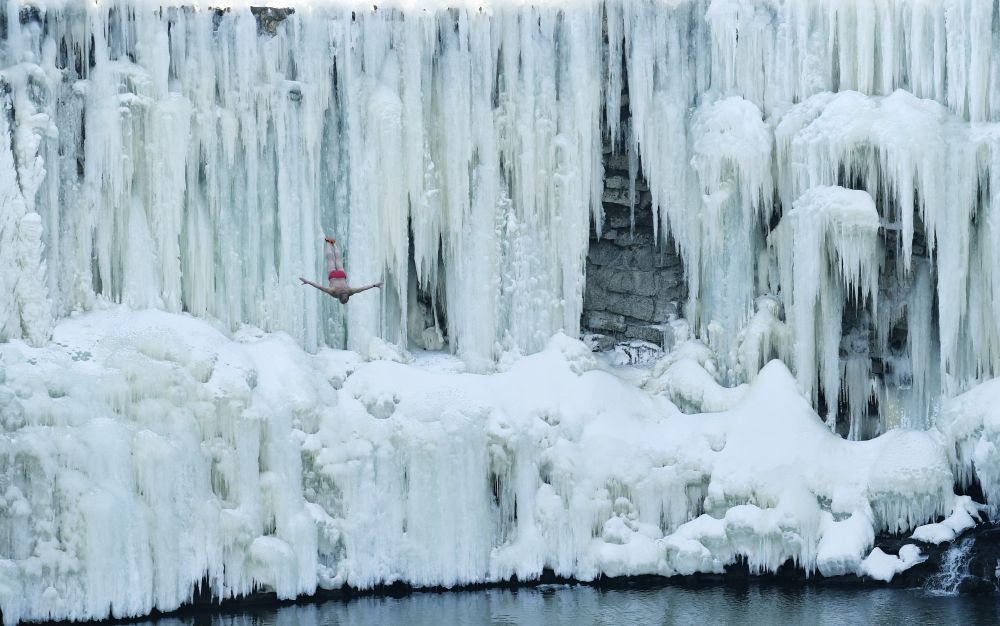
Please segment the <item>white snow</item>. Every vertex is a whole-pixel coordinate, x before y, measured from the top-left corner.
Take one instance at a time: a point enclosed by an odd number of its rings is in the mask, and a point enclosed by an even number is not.
[[[717,379],[718,371],[715,354],[701,342],[694,340],[689,340],[680,344],[651,368],[649,378],[642,385],[648,391],[664,395],[685,413],[714,412],[729,409],[742,398],[746,390],[746,384],[731,388],[722,386]]]
[[[969,485],[975,477],[979,480],[989,504],[995,507],[1000,500],[1000,448],[996,443],[1000,434],[1000,404],[996,401],[1000,390],[1000,380],[995,379],[982,384],[963,394],[946,402],[937,420],[937,427],[943,433],[948,444],[949,458],[962,485]]]
[[[897,429],[869,442],[848,442],[831,433],[797,390],[795,380],[781,363],[773,360],[726,410],[685,416],[666,398],[602,370],[584,343],[556,334],[542,352],[514,360],[503,374],[472,375],[429,355],[404,363],[327,349],[308,355],[287,335],[244,327],[230,338],[209,323],[186,315],[114,307],[65,319],[54,328],[52,344],[39,349],[19,341],[0,344],[0,474],[5,480],[0,505],[0,567],[6,573],[0,599],[4,620],[125,616],[178,607],[206,577],[215,596],[228,597],[264,587],[285,598],[346,584],[362,588],[395,581],[442,586],[538,576],[543,568],[584,580],[603,575],[715,572],[743,557],[755,571],[772,571],[790,559],[810,573],[884,575],[869,553],[875,532],[905,532],[964,503],[951,494],[954,477],[941,435]]]
[[[855,512],[845,519],[837,520],[831,514],[823,512],[822,535],[817,548],[817,569],[823,576],[833,576],[858,573],[862,562],[861,556],[872,547],[875,538],[870,520],[863,513]]]
[[[885,554],[880,548],[875,548],[862,562],[859,569],[859,574],[884,582],[888,582],[897,574],[925,560],[918,547],[912,544],[908,544],[900,548],[898,555]]]
[[[954,540],[961,533],[974,527],[981,519],[981,510],[986,507],[974,502],[969,496],[956,496],[954,505],[951,514],[941,522],[923,525],[916,528],[910,538],[928,543],[938,544]]]

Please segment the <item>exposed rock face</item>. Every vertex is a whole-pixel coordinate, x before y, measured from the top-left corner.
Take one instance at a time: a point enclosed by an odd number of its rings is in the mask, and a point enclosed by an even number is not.
[[[256,19],[258,27],[258,34],[266,34],[272,36],[276,34],[278,26],[290,15],[295,12],[295,8],[277,8],[258,6],[251,6],[251,11]]]
[[[687,295],[681,260],[671,245],[655,245],[650,198],[646,182],[639,174],[634,187],[634,212],[627,156],[605,153],[604,205],[605,218],[600,238],[592,225],[587,263],[586,289],[581,327],[586,331],[603,334],[618,339],[641,339],[661,345],[663,336],[658,326],[677,314]]]

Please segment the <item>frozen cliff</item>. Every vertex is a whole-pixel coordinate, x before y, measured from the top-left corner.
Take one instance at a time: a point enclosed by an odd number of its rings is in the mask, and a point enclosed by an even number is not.
[[[676,353],[671,368],[647,372],[640,387],[605,371],[584,344],[559,333],[543,350],[491,375],[463,373],[464,364],[449,356],[427,352],[408,365],[384,343],[378,359],[367,361],[350,351],[303,352],[288,335],[243,327],[230,337],[208,323],[185,315],[117,308],[80,315],[56,325],[51,346],[37,349],[19,341],[0,345],[0,478],[0,609],[7,624],[19,619],[123,617],[179,607],[203,580],[220,599],[269,588],[282,599],[348,585],[358,588],[399,581],[428,586],[531,579],[546,569],[587,581],[601,575],[715,573],[743,558],[754,572],[773,571],[788,560],[813,575],[857,574],[883,580],[921,560],[921,541],[943,542],[975,524],[980,507],[952,491],[956,477],[974,465],[992,503],[1000,493],[996,388],[980,387],[954,405],[954,415],[933,431],[895,429],[869,442],[848,441],[832,433],[799,393],[788,369],[775,360],[713,413],[683,415],[674,403],[680,392],[709,398],[720,391],[696,360],[698,343]],[[877,532],[908,533],[917,531],[898,555],[885,555],[873,545]],[[916,528],[943,515],[946,521]],[[707,381],[677,371],[705,374]]]
[[[979,482],[990,505],[1000,498],[996,377],[1000,364],[1000,131],[1000,4],[991,0],[586,0],[571,2],[285,2],[269,7],[203,2],[5,0],[0,16],[0,605],[5,619],[139,614],[184,603],[202,578],[223,598],[264,586],[286,598],[325,587],[394,581],[442,585],[536,575],[544,567],[582,578],[615,573],[715,571],[739,557],[766,571],[791,558],[808,572],[885,576],[920,559],[916,548],[890,557],[870,549],[876,531],[903,533],[947,515],[919,536],[941,537],[970,525],[979,508],[952,490]],[[616,192],[651,222],[656,245],[676,247],[687,301],[663,333],[670,352],[633,386],[595,368],[578,344],[589,242],[603,233],[606,151],[625,156],[628,178]],[[386,281],[344,307],[296,280],[323,275],[322,234],[338,235],[352,282]],[[446,347],[458,359],[392,366],[410,350]],[[638,178],[649,202],[636,203]]]
[[[872,0],[488,3],[362,5],[334,0],[269,9],[198,3],[113,2],[5,3],[0,48],[3,117],[0,136],[2,290],[0,336],[45,343],[53,320],[93,305],[95,298],[216,318],[233,330],[242,322],[289,333],[310,352],[325,344],[366,352],[371,337],[447,347],[481,372],[505,353],[534,353],[559,329],[573,336],[579,328],[589,229],[602,230],[602,146],[632,155],[630,169],[647,180],[658,245],[676,245],[684,264],[688,295],[683,317],[720,353],[726,385],[751,380],[769,356],[781,357],[828,420],[854,420],[876,401],[884,428],[903,423],[924,426],[935,403],[995,374],[1000,364],[1000,312],[989,295],[1000,280],[994,208],[1000,188],[1000,37],[993,31],[997,3],[969,0],[934,3]],[[791,249],[801,227],[780,227],[797,202],[815,187],[838,185],[870,194],[878,228],[864,240],[819,231],[824,220],[806,220],[815,240],[840,250],[803,257]],[[348,271],[356,281],[387,280],[381,296],[359,299],[346,313],[334,302],[299,287],[296,277],[322,275],[321,232],[337,233],[346,249]],[[780,295],[786,308],[768,346],[748,346],[744,339],[759,295]],[[816,302],[836,314],[811,322],[804,311]]]

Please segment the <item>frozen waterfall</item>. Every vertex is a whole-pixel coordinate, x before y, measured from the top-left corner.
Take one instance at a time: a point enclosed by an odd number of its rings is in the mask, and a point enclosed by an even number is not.
[[[3,261],[0,337],[46,342],[53,320],[94,306],[95,298],[210,316],[235,329],[242,323],[288,332],[308,351],[327,344],[368,352],[373,336],[400,345],[446,335],[449,348],[477,370],[488,370],[503,353],[534,353],[558,329],[574,335],[579,329],[588,228],[601,229],[603,145],[635,155],[650,188],[662,246],[674,241],[685,263],[689,297],[684,314],[698,334],[720,352],[728,385],[755,376],[739,366],[740,341],[760,294],[802,300],[770,270],[784,252],[767,235],[801,196],[816,186],[840,185],[870,192],[878,210],[880,251],[871,301],[893,299],[882,311],[849,316],[856,327],[824,330],[826,362],[819,387],[836,419],[842,378],[847,398],[877,395],[885,424],[922,423],[942,393],[951,396],[1000,369],[1000,312],[989,296],[1000,281],[994,210],[1000,188],[1000,79],[993,3],[965,0],[943,2],[694,0],[687,2],[600,2],[464,5],[289,3],[286,8],[133,2],[6,2],[0,58],[5,117],[0,149],[4,212],[0,227]],[[326,297],[300,289],[295,278],[322,274],[321,232],[339,234],[352,278],[387,281],[381,296],[359,299],[347,314]],[[814,397],[812,347],[801,345],[781,355]],[[829,356],[860,327],[867,339],[844,359]],[[890,333],[903,327],[907,346],[890,347]],[[820,345],[799,326],[791,341]],[[824,301],[838,307],[847,293],[830,292]],[[858,375],[841,377],[830,372],[849,367]]]
[[[5,0],[0,16],[0,605],[4,620],[138,615],[183,604],[202,580],[221,598],[267,587],[281,597],[400,580],[425,586],[536,577],[544,568],[586,580],[604,574],[717,572],[740,557],[762,572],[792,560],[808,572],[881,576],[920,561],[916,546],[897,558],[872,548],[876,532],[906,532],[960,507],[952,487],[979,481],[990,506],[1000,502],[1000,425],[995,378],[1000,370],[1000,86],[1000,4],[993,0],[453,0],[274,2],[270,7],[200,0]],[[631,388],[598,368],[579,342],[590,232],[603,232],[604,163],[611,154],[627,156],[632,200],[640,175],[648,185],[657,246],[676,246],[689,296],[671,327],[673,351]],[[297,281],[323,276],[322,235],[338,236],[352,283],[386,282],[345,307]],[[443,347],[458,357],[406,366],[408,349]]]

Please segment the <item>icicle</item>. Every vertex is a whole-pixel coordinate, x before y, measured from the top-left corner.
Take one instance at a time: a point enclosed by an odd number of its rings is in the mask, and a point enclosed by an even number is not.
[[[842,390],[846,405],[849,424],[847,439],[858,440],[867,438],[873,434],[865,431],[865,422],[868,417],[869,403],[876,397],[871,372],[872,359],[868,349],[867,332],[857,332],[859,336],[843,338],[848,356],[841,361],[841,370]]]
[[[49,340],[53,323],[52,313],[45,282],[46,267],[42,238],[43,221],[34,209],[36,192],[42,182],[45,173],[42,160],[38,153],[41,137],[37,126],[47,125],[48,117],[42,114],[34,115],[34,108],[25,100],[20,100],[15,121],[15,131],[11,133],[7,118],[11,108],[5,98],[0,103],[0,269],[0,341],[12,338],[23,338],[33,345],[42,345]],[[23,83],[18,91],[23,97],[25,92]],[[23,81],[28,79],[22,74],[19,78]]]
[[[622,70],[623,64],[624,25],[622,15],[623,7],[621,2],[609,2],[604,4],[607,44],[607,78],[604,95],[605,123],[608,130],[609,140],[613,149],[619,148],[625,145],[634,145],[626,136],[627,130],[623,131],[621,124],[621,101],[623,82]]]
[[[756,106],[744,99],[733,97],[702,106],[695,113],[691,121],[692,166],[697,174],[703,195],[701,216],[699,220],[700,240],[694,243],[702,260],[699,270],[702,290],[696,293],[701,306],[702,334],[712,322],[721,326],[713,346],[725,357],[725,367],[732,367],[732,340],[747,321],[753,307],[755,280],[754,268],[760,243],[759,225],[769,220],[772,208],[773,186],[770,168],[772,137]]]
[[[794,336],[794,361],[797,379],[803,392],[815,399],[820,387],[827,400],[828,422],[832,427],[836,420],[840,383],[839,355],[843,304],[849,297],[860,306],[867,301],[876,310],[880,261],[878,239],[879,217],[872,199],[866,192],[836,187],[814,187],[802,195],[784,217],[771,237],[771,245],[775,248],[779,261],[779,280],[785,304],[786,315]]]
[[[763,3],[752,0],[714,0],[704,16],[711,28],[713,85],[725,95],[738,94],[756,103],[768,114],[820,92],[854,90],[871,95],[887,95],[898,89],[906,89],[918,97],[936,99],[972,122],[988,119],[1000,110],[1000,84],[989,42],[991,25],[997,9],[994,3],[963,0],[935,3],[878,0],[846,3],[839,0],[822,0],[813,2]]]
[[[791,354],[788,327],[780,321],[782,305],[774,296],[759,296],[755,303],[756,311],[739,336],[737,349],[739,374],[742,378],[752,383],[763,366],[773,358],[778,358],[790,362]]]
[[[689,110],[697,104],[699,95],[708,87],[709,63],[707,26],[702,18],[708,2],[683,3],[669,6],[632,2],[623,4],[626,70],[629,99],[631,142],[643,165],[643,171],[649,184],[653,212],[654,234],[660,242],[668,242],[668,233],[676,245],[684,262],[689,294],[701,293],[700,272],[690,270],[701,266],[700,244],[701,230],[697,212],[688,209],[692,206],[699,206],[701,194],[696,175],[691,169],[688,132]],[[689,298],[687,316],[694,324],[698,322],[700,305],[698,298]]]
[[[629,127],[627,136],[629,140],[627,151],[629,184],[628,190],[629,206],[629,233],[630,237],[634,237],[635,232],[635,213],[637,201],[637,194],[636,189],[639,172],[638,153],[635,145],[631,140],[631,125]]]
[[[935,357],[939,354],[933,320],[933,289],[928,264],[922,263],[916,272],[907,307],[907,350],[911,365],[911,385],[910,424],[915,427],[927,427],[931,425],[931,415],[940,392],[939,381],[939,368],[935,366]]]
[[[475,369],[490,369],[500,354],[537,352],[554,331],[577,332],[582,303],[588,219],[600,230],[603,138],[628,153],[630,177],[648,181],[656,242],[675,244],[686,268],[688,321],[718,348],[732,383],[742,368],[736,340],[766,286],[761,260],[770,217],[819,184],[863,188],[876,200],[889,243],[899,242],[895,273],[909,281],[926,252],[939,311],[921,323],[934,338],[919,343],[936,354],[911,372],[950,396],[1000,371],[1000,315],[988,299],[997,290],[996,199],[995,120],[1000,119],[1000,78],[990,27],[997,17],[996,4],[965,0],[947,2],[688,0],[680,2],[586,2],[568,5],[433,8],[406,4],[374,8],[293,2],[289,13],[234,6],[223,12],[176,6],[157,8],[126,1],[25,8],[16,0],[4,4],[6,31],[0,71],[13,103],[11,147],[24,202],[42,221],[22,224],[38,262],[49,313],[59,318],[107,300],[216,318],[232,331],[244,324],[288,332],[310,351],[329,344],[366,352],[376,336],[404,347],[411,341],[455,350]],[[361,295],[347,307],[297,284],[298,276],[322,277],[322,233],[339,236],[352,282],[386,281],[381,291]],[[834,380],[832,322],[809,351],[825,354],[825,379]],[[839,260],[846,275],[860,267],[848,248]],[[921,391],[898,396],[907,407]]]

